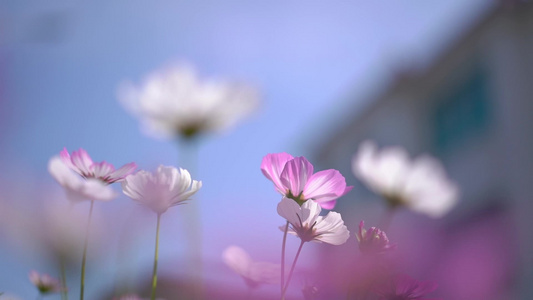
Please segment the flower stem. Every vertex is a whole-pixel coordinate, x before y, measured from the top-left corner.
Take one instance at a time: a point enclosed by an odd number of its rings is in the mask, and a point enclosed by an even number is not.
[[[204,298],[203,293],[204,286],[203,277],[203,242],[202,225],[200,221],[202,217],[200,206],[200,202],[196,199],[187,205],[184,220],[187,224],[185,233],[185,237],[188,247],[188,273],[191,274],[192,287],[192,295],[191,299],[199,300]],[[193,136],[187,138],[183,137],[180,141],[178,150],[180,157],[178,161],[180,165],[188,170],[191,175],[198,175],[199,157],[199,141],[197,136]]]
[[[282,299],[284,299],[284,297],[290,283],[290,281],[292,277],[296,263],[300,254],[302,248],[305,242],[302,240],[298,249],[294,260],[288,277],[287,282],[284,289],[283,290],[282,295]]]
[[[80,295],[80,300],[84,300],[84,288],[85,274],[85,270],[87,251],[88,246],[89,230],[90,227],[93,210],[94,204],[94,200],[92,200],[90,206],[90,210],[89,214],[88,219],[85,236],[84,246],[82,262],[81,270],[81,274]]]
[[[287,220],[285,227],[282,244],[281,259],[281,296],[282,294],[281,299],[284,300],[284,273],[285,259],[285,255],[286,241],[289,224],[289,223]]]
[[[68,300],[68,294],[66,280],[65,263],[65,259],[64,257],[60,257],[59,259],[60,269],[60,277],[62,290],[61,293],[61,299],[64,300]]]
[[[158,214],[157,217],[156,237],[155,248],[154,263],[153,268],[152,285],[151,296],[151,300],[155,300],[157,281],[157,268],[158,258],[159,238],[160,220],[161,214]]]
[[[388,206],[383,214],[379,223],[380,229],[384,231],[387,231],[391,223],[395,213],[397,209],[395,206]]]

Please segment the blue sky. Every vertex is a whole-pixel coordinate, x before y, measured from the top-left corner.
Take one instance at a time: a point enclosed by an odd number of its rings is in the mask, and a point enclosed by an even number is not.
[[[154,169],[158,164],[178,165],[177,142],[152,139],[141,134],[136,120],[123,109],[116,99],[116,87],[124,80],[140,81],[147,73],[173,62],[186,61],[193,63],[202,75],[244,80],[257,86],[262,94],[262,105],[255,114],[227,133],[204,137],[200,145],[198,176],[205,184],[198,196],[203,215],[207,260],[218,260],[223,249],[230,244],[248,245],[253,257],[276,261],[281,236],[276,227],[282,222],[275,210],[279,197],[258,169],[262,158],[267,153],[285,151],[297,155],[312,155],[312,148],[345,110],[354,110],[363,103],[366,96],[383,88],[397,69],[409,64],[425,63],[475,18],[492,1],[418,1],[315,1],[102,1],[90,2],[60,1],[2,1],[0,18],[3,29],[0,36],[1,108],[0,162],[4,170],[0,178],[6,186],[15,181],[29,181],[33,186],[48,185],[58,189],[46,170],[48,159],[65,147],[71,151],[83,146],[96,161],[105,160],[117,166],[134,160],[141,168]],[[124,196],[109,205],[109,211],[117,213],[132,205]],[[173,228],[182,225],[179,212],[171,212],[163,225]],[[174,255],[171,244],[181,249],[177,240],[168,235],[161,241],[169,245],[161,257]],[[10,291],[24,298],[34,297],[23,285]],[[141,255],[148,259],[152,256],[151,239],[148,233],[146,248]],[[17,274],[26,274],[30,265],[9,266],[18,268]],[[223,239],[210,239],[214,232]],[[8,280],[3,270],[0,282]]]

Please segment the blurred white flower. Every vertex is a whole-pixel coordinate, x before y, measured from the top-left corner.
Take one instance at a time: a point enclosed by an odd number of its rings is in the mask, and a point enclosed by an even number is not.
[[[57,293],[62,291],[65,289],[61,285],[60,281],[54,278],[47,274],[39,274],[37,271],[33,270],[29,274],[29,279],[37,288],[41,294]]]
[[[160,165],[154,173],[143,170],[128,176],[122,182],[122,187],[124,194],[136,201],[148,207],[158,214],[164,213],[169,207],[181,204],[188,199],[202,187],[202,181],[192,180],[188,171],[180,168],[179,170],[173,167]]]
[[[252,260],[248,253],[238,246],[231,246],[226,248],[222,255],[223,261],[234,271],[243,278],[246,284],[250,287],[256,287],[260,284],[264,283],[269,284],[280,284],[280,276],[281,268],[279,264],[277,264],[266,262],[257,262]]]
[[[144,79],[143,83],[137,86],[127,81],[119,86],[118,95],[119,99],[124,106],[128,110],[140,120],[147,133],[163,137],[172,138],[178,135],[185,137],[191,137],[207,131],[217,131],[227,129],[235,123],[248,115],[258,107],[258,92],[253,88],[246,85],[215,80],[203,80],[199,79],[194,69],[187,65],[177,65],[155,71]]]
[[[319,216],[321,209],[320,205],[313,201],[306,201],[300,206],[295,200],[284,197],[277,207],[278,214],[284,218],[289,222],[290,226],[288,233],[298,236],[304,242],[314,241],[317,242],[322,242],[334,245],[340,245],[346,242],[349,237],[349,233],[339,213],[330,211],[326,216]],[[282,226],[282,230],[285,231],[285,226]]]
[[[426,214],[432,217],[440,217],[447,213],[457,202],[459,191],[455,183],[448,179],[444,169],[438,160],[429,156],[421,156],[411,162],[405,150],[399,147],[389,147],[378,151],[374,143],[366,141],[360,147],[352,162],[352,168],[355,175],[372,190],[386,199],[391,207],[405,206],[415,211]]]

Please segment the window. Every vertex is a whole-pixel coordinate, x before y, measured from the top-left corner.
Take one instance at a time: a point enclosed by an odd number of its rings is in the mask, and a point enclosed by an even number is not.
[[[488,78],[486,70],[478,66],[472,70],[465,80],[459,82],[440,94],[433,119],[434,125],[434,142],[437,152],[442,153],[446,152],[455,147],[461,145],[469,139],[485,132],[490,118],[491,108],[488,90]]]

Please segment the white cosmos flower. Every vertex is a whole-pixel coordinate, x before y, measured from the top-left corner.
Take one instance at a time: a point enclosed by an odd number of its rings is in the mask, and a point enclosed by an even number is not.
[[[429,156],[422,156],[410,161],[405,149],[398,147],[389,147],[378,151],[374,143],[367,141],[360,146],[358,153],[353,158],[352,167],[354,174],[373,191],[383,196],[391,206],[405,206],[415,211],[426,214],[432,217],[440,217],[447,213],[456,203],[458,199],[459,191],[455,183],[448,179],[444,169],[438,160]]]
[[[144,79],[143,83],[137,86],[129,82],[123,83],[119,88],[118,95],[119,99],[129,111],[139,118],[145,130],[149,133],[158,136],[170,138],[180,135],[188,138],[206,131],[217,131],[226,129],[255,110],[259,103],[257,91],[250,86],[216,80],[203,80],[199,79],[194,69],[187,65],[177,65],[155,71]]]
[[[122,183],[123,192],[132,199],[148,207],[158,214],[164,213],[169,207],[181,204],[188,199],[200,189],[202,185],[201,181],[192,180],[188,171],[180,168],[179,170],[173,167],[160,165],[154,173],[143,170],[131,175],[127,176]]]
[[[278,214],[284,218],[289,222],[290,226],[288,233],[298,236],[304,242],[314,241],[317,242],[322,242],[334,245],[340,245],[346,242],[349,237],[349,233],[339,213],[330,211],[326,216],[320,216],[321,209],[320,205],[313,201],[305,201],[301,206],[295,201],[284,196],[277,208]],[[286,229],[283,225],[282,230]]]
[[[48,165],[48,169],[50,173],[59,184],[65,189],[68,199],[74,202],[77,202],[85,200],[90,200],[109,201],[116,197],[116,194],[110,186],[99,179],[91,178],[84,179],[70,169],[62,160],[59,156],[56,156],[51,158]]]
[[[280,282],[281,265],[267,262],[259,262],[253,261],[249,254],[244,250],[237,246],[230,246],[222,253],[223,262],[244,279],[245,283],[250,287],[256,287],[260,284],[264,283],[269,284],[279,284]]]

